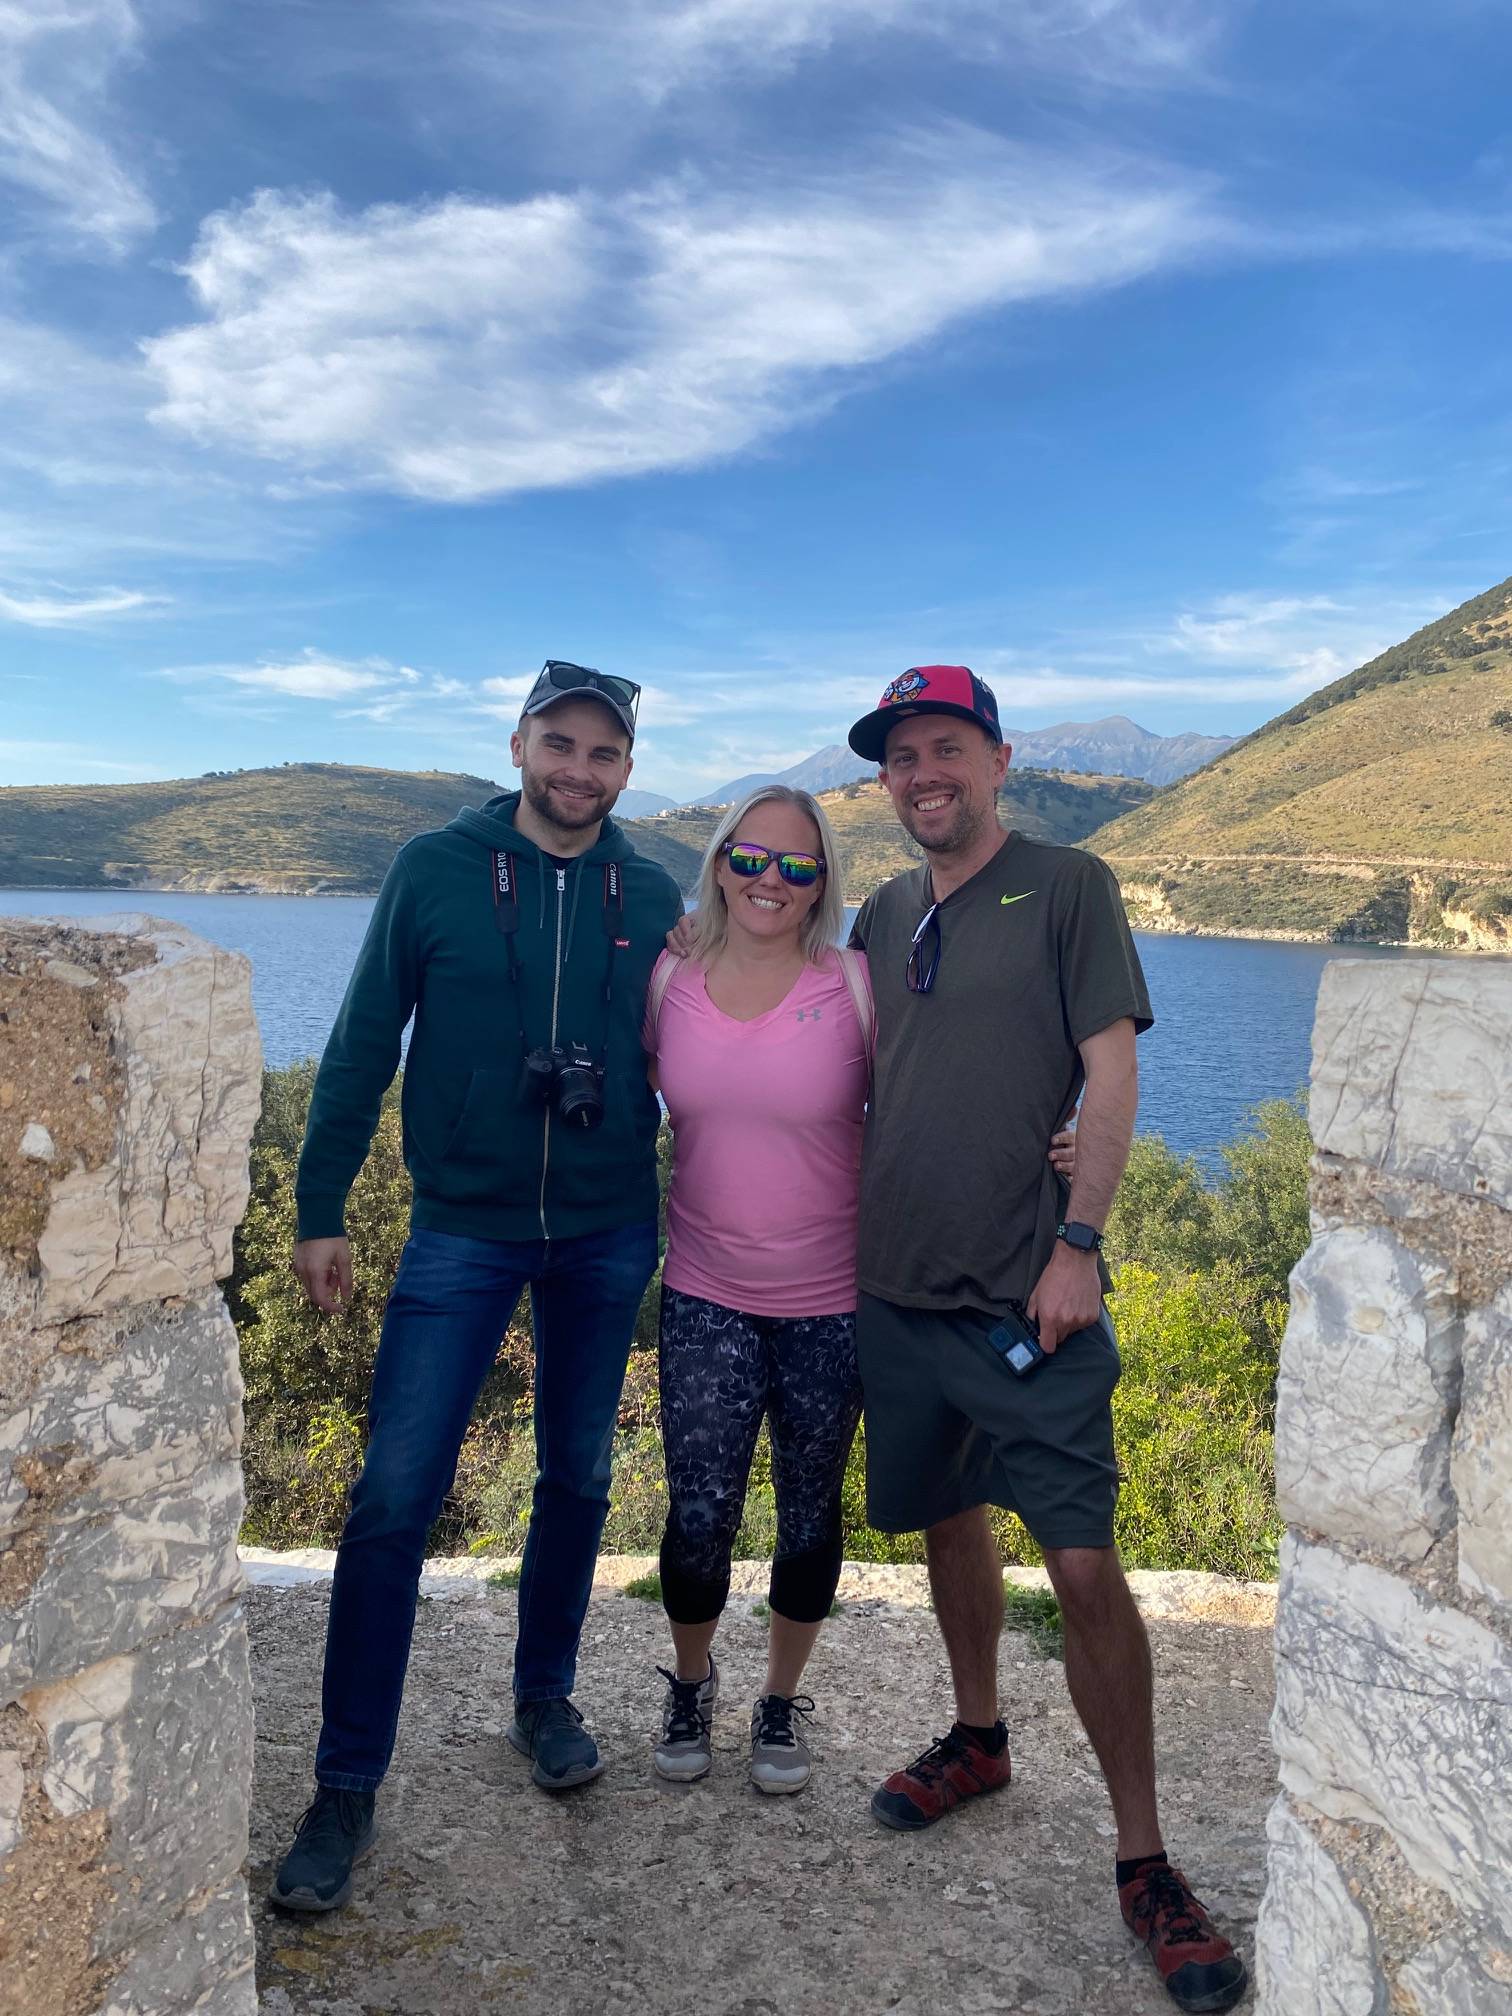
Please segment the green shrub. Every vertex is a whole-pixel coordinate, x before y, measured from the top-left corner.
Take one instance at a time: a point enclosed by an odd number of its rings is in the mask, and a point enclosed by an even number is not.
[[[1114,1531],[1126,1566],[1203,1569],[1258,1579],[1274,1576],[1279,1532],[1273,1485],[1273,1376],[1271,1366],[1255,1349],[1242,1318],[1215,1300],[1211,1277],[1161,1275],[1132,1263],[1120,1270],[1110,1306],[1118,1332],[1124,1372],[1114,1396],[1115,1437],[1123,1478]]]
[[[1116,1534],[1132,1566],[1210,1568],[1247,1576],[1273,1573],[1277,1529],[1270,1478],[1271,1390],[1289,1272],[1306,1244],[1309,1138],[1299,1102],[1276,1101],[1256,1109],[1249,1132],[1223,1152],[1223,1175],[1210,1185],[1194,1158],[1177,1156],[1158,1136],[1138,1138],[1107,1234],[1125,1373],[1114,1402],[1119,1451],[1126,1474]],[[353,1304],[342,1318],[328,1320],[309,1307],[288,1268],[294,1230],[293,1179],[315,1070],[305,1063],[265,1075],[263,1113],[254,1139],[252,1197],[238,1237],[230,1297],[240,1333],[246,1394],[247,1540],[274,1547],[335,1543],[362,1456],[370,1380],[384,1306],[408,1228],[409,1185],[402,1159],[397,1085],[385,1099],[371,1153],[353,1189],[348,1216],[355,1271]],[[463,1445],[455,1481],[428,1548],[521,1551],[535,1478],[528,1299],[521,1299]],[[655,1342],[659,1273],[641,1309],[622,1401],[603,1547],[610,1553],[655,1553],[666,1515],[666,1480],[658,1429]],[[880,1535],[865,1525],[864,1427],[851,1451],[841,1494],[847,1556],[877,1562],[921,1562],[922,1535]],[[742,1558],[769,1558],[777,1536],[769,1440],[761,1432],[735,1552]],[[991,1522],[1005,1563],[1037,1562],[1038,1551],[1017,1519],[995,1511]],[[664,1132],[658,1152],[664,1183],[671,1151]]]
[[[1052,1591],[1027,1588],[1004,1581],[1004,1619],[1006,1628],[1027,1636],[1032,1650],[1042,1658],[1064,1659],[1063,1622],[1057,1599]]]
[[[408,1231],[411,1188],[403,1162],[398,1081],[385,1097],[369,1155],[352,1189],[346,1212],[354,1275],[352,1301],[339,1317],[325,1317],[309,1304],[289,1265],[295,1238],[294,1179],[315,1071],[309,1061],[264,1074],[262,1111],[252,1144],[250,1201],[237,1235],[228,1299],[238,1328],[245,1393],[244,1462],[248,1501],[244,1536],[255,1544],[278,1546],[332,1545],[339,1538],[347,1491],[360,1467],[373,1365],[385,1306]],[[529,1387],[531,1356],[526,1300],[522,1301],[501,1341],[500,1361],[485,1384],[471,1437],[473,1473],[483,1444],[498,1441],[498,1423],[511,1423],[517,1403]],[[432,1552],[457,1543],[474,1522],[466,1449],[458,1483],[430,1540]]]
[[[623,1595],[630,1598],[660,1603],[662,1599],[662,1583],[658,1572],[652,1571],[628,1580],[623,1586]]]

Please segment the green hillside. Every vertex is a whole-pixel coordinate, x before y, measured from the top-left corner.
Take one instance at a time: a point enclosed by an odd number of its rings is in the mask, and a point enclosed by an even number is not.
[[[1277,717],[1210,764],[1094,834],[1089,844],[1117,868],[1132,914],[1151,928],[1259,931],[1270,934],[1507,949],[1512,903],[1512,582],[1503,582]]]
[[[1144,804],[1156,794],[1143,780],[1027,770],[1012,770],[999,800],[1004,821],[1035,839],[1062,844],[1076,844],[1112,815]],[[881,883],[923,857],[900,826],[886,791],[874,781],[853,783],[819,795],[836,834],[844,865],[846,899],[859,903]],[[651,851],[647,843],[654,836],[675,837],[695,858],[694,874],[683,885],[691,890],[697,861],[726,808],[690,807],[626,825],[637,846]]]
[[[398,847],[416,833],[443,825],[464,805],[478,805],[502,788],[488,779],[453,773],[415,773],[325,764],[293,764],[155,784],[0,788],[0,888],[101,888],[374,894]],[[1012,771],[1002,799],[1004,818],[1033,837],[1067,843],[1079,841],[1114,814],[1145,804],[1154,788],[1140,780]],[[856,900],[919,857],[878,784],[860,782],[823,795],[846,863],[846,896]],[[702,853],[721,813],[708,807],[685,809],[623,823],[638,851],[663,865],[687,892],[695,886]]]
[[[465,774],[400,771],[326,764],[291,764],[158,783],[0,788],[0,887],[61,889],[90,887],[360,894],[375,893],[399,846],[415,834],[445,824],[464,806],[480,804],[502,788],[490,780]],[[696,873],[697,859],[677,838],[653,831],[642,847],[682,881]]]

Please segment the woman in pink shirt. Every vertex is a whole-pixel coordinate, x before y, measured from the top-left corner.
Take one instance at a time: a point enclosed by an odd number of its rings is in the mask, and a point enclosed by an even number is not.
[[[773,784],[752,793],[721,820],[704,859],[687,957],[666,953],[652,977],[645,1041],[675,1136],[659,1345],[660,1397],[669,1504],[659,1566],[675,1650],[654,1762],[660,1776],[691,1782],[711,1769],[710,1725],[720,1682],[711,1647],[729,1588],[731,1558],[761,1419],[768,1418],[779,1529],[769,1590],[770,1630],[766,1682],[751,1716],[751,1778],[764,1793],[793,1793],[807,1783],[813,1765],[800,1723],[815,1705],[797,1687],[837,1587],[842,1561],[841,1489],[862,1402],[855,1347],[857,1214],[862,1131],[870,1078],[872,1011],[864,955],[838,948],[844,908],[834,838],[821,807],[808,793]],[[1056,1164],[1070,1170],[1069,1137],[1056,1137]]]
[[[660,1575],[676,1651],[654,1763],[661,1776],[689,1781],[711,1768],[710,1721],[719,1684],[711,1646],[728,1592],[731,1556],[761,1418],[769,1418],[778,1519],[766,1684],[752,1715],[752,1778],[764,1792],[794,1792],[808,1780],[812,1761],[795,1721],[814,1706],[796,1690],[836,1589],[841,1565],[841,1485],[862,1404],[854,1338],[860,1145],[869,1078],[870,999],[861,958],[836,949],[844,914],[840,886],[827,871],[835,846],[822,810],[809,794],[774,785],[752,793],[720,822],[704,861],[690,955],[656,970],[646,1037],[677,1144],[668,1204],[659,1359],[669,1504]]]

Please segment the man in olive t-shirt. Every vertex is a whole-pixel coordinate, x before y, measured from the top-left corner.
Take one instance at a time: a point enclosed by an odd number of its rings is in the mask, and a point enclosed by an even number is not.
[[[957,1718],[949,1734],[878,1788],[871,1806],[883,1824],[912,1832],[1010,1779],[1007,1732],[998,1717],[997,1648],[1003,1613],[1002,1568],[985,1513],[989,1503],[1017,1512],[1041,1547],[1062,1614],[1068,1687],[1103,1769],[1118,1826],[1116,1881],[1125,1920],[1148,1947],[1172,2000],[1188,2011],[1228,2010],[1245,1990],[1246,1969],[1164,1852],[1155,1799],[1150,1651],[1112,1540],[1118,1486],[1110,1407],[1120,1363],[1104,1297],[1101,1233],[1128,1155],[1137,1103],[1136,1034],[1151,1025],[1150,1003],[1114,876],[1086,851],[1040,844],[999,827],[996,795],[1009,765],[992,692],[965,667],[927,666],[905,673],[849,735],[856,753],[877,760],[901,821],[924,850],[927,864],[883,886],[863,905],[851,941],[866,950],[877,1011],[875,1078],[863,1149],[857,1338],[866,1408],[868,1520],[886,1532],[924,1529],[935,1609],[952,1667]],[[1076,1164],[1068,1197],[1041,1149],[1081,1098]],[[1041,1356],[1015,1371],[1002,1319],[1037,1332]]]

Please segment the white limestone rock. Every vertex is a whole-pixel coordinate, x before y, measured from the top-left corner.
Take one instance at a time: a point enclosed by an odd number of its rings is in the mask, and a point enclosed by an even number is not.
[[[258,1998],[253,1973],[252,1934],[245,1883],[238,1879],[208,1896],[195,1899],[183,1915],[167,1923],[158,1939],[135,1952],[116,1976],[100,2016],[210,2016],[257,2016]]]
[[[1509,1283],[1489,1305],[1473,1313],[1465,1327],[1461,1404],[1451,1460],[1451,1478],[1459,1509],[1459,1575],[1462,1588],[1501,1607],[1512,1619],[1512,1287]]]
[[[56,1680],[194,1623],[240,1593],[243,1583],[235,1543],[245,1501],[240,1461],[228,1457],[155,1494],[119,1506],[111,1516],[69,1524],[61,1533],[50,1533],[35,1580],[6,1615],[0,1633],[0,1701]]]
[[[25,1788],[24,1766],[20,1754],[14,1750],[0,1750],[0,1860],[7,1856],[20,1838],[21,1826],[21,1811]]]
[[[1393,1174],[1426,1180],[1451,1193],[1489,1198],[1507,1209],[1512,1203],[1512,964],[1438,960],[1338,961],[1325,968],[1314,1030],[1310,1125],[1319,1152],[1351,1157]]]
[[[56,1149],[54,1141],[47,1128],[39,1123],[33,1122],[26,1125],[20,1138],[19,1151],[24,1159],[50,1163],[55,1159]]]
[[[1350,1894],[1336,1863],[1282,1797],[1273,1806],[1267,1820],[1268,1880],[1256,1933],[1257,2016],[1389,2016],[1389,1990],[1377,1963],[1375,1940],[1369,1918]]]
[[[157,1947],[162,1932],[206,1894],[240,1883],[247,1842],[247,1807],[253,1730],[245,1622],[239,1605],[233,1604],[200,1628],[181,1630],[131,1655],[114,1659],[22,1696],[21,1705],[41,1731],[46,1751],[41,1787],[57,1813],[66,1817],[102,1810],[109,1815],[111,1904],[94,1931],[97,1952],[126,1961],[141,1947]]]
[[[156,1298],[191,1296],[231,1272],[233,1235],[248,1198],[247,1146],[261,1100],[261,1049],[251,1004],[249,963],[168,922],[129,916],[80,921],[78,929],[146,937],[156,953],[154,961],[119,977],[120,999],[113,1004],[113,1045],[124,1067],[125,1097],[116,1132],[116,1152],[97,1170],[74,1169],[56,1184],[37,1250],[41,1269],[36,1321],[61,1322]]]
[[[1292,1536],[1284,1542],[1277,1630],[1277,1696],[1272,1728],[1283,1786],[1293,1797],[1332,1818],[1365,1820],[1385,1827],[1416,1874],[1451,1894],[1466,1915],[1512,1939],[1512,1763],[1512,1650],[1477,1620],[1437,1603],[1384,1570]]]
[[[1478,1940],[1458,1929],[1417,1954],[1400,1969],[1397,1980],[1398,2008],[1415,2016],[1505,2016],[1512,2007],[1512,1951]]]
[[[1420,1561],[1455,1522],[1455,1503],[1450,1487],[1450,1445],[1459,1374],[1459,1321],[1449,1271],[1404,1247],[1384,1228],[1346,1225],[1319,1234],[1292,1275],[1290,1312],[1280,1361],[1275,1452],[1278,1504],[1284,1519],[1341,1540],[1370,1543],[1412,1562]]]
[[[102,1325],[86,1344],[49,1354],[27,1392],[26,1404],[0,1420],[0,1540],[44,1522],[50,1545],[66,1544],[66,1527],[75,1522],[97,1522],[116,1509],[185,1483],[208,1465],[234,1460],[240,1445],[242,1388],[237,1334],[219,1292],[214,1289],[191,1303],[167,1309],[150,1304],[117,1330]],[[54,1466],[46,1506],[38,1513],[27,1459],[47,1450]],[[7,1628],[0,1618],[0,1643]]]

